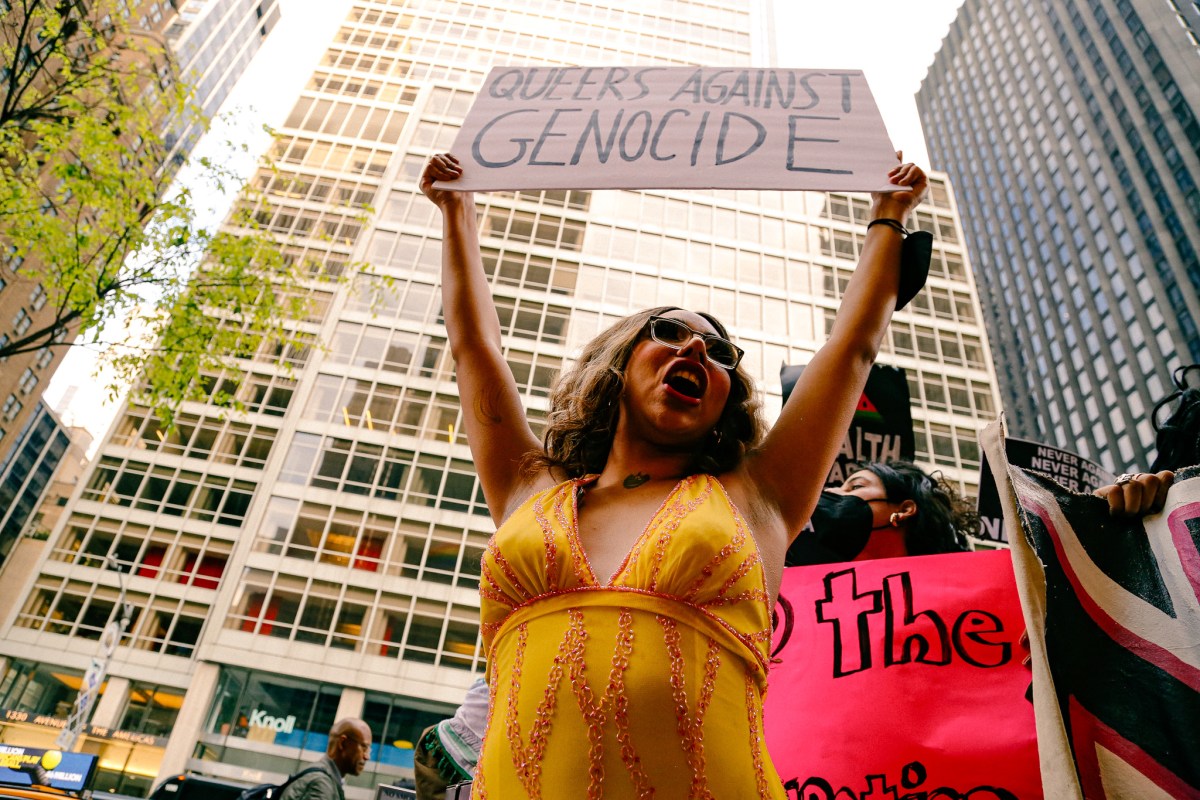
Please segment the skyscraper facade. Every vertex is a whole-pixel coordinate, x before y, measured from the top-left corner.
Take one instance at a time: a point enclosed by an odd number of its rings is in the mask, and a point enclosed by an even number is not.
[[[0,568],[2,566],[37,509],[45,491],[71,443],[69,432],[49,408],[39,402],[35,413],[27,422],[9,456],[0,462]]]
[[[1200,360],[1200,126],[1200,62],[1195,4],[1154,0],[1074,0],[985,2],[966,0],[916,96],[934,165],[948,170],[957,189],[1011,433],[1096,458],[1112,471],[1147,467],[1154,454],[1151,408],[1169,391],[1172,368]]]
[[[438,299],[441,221],[416,184],[426,158],[448,148],[488,68],[505,64],[757,64],[765,5],[738,0],[673,0],[653,6],[634,2],[355,0],[253,182],[262,195],[247,210],[313,272],[311,314],[294,324],[312,347],[262,344],[204,382],[210,396],[235,395],[246,411],[232,415],[214,401],[187,403],[171,432],[136,404],[124,407],[13,615],[0,631],[0,708],[20,697],[10,686],[43,686],[29,697],[61,697],[62,682],[81,673],[124,585],[137,609],[91,723],[122,730],[130,697],[159,698],[158,706],[134,705],[135,721],[169,722],[169,740],[152,731],[139,756],[165,773],[190,770],[247,782],[282,777],[325,748],[330,725],[338,716],[359,715],[371,725],[376,743],[364,775],[348,779],[347,798],[370,798],[370,786],[411,777],[412,745],[423,727],[449,713],[485,666],[478,642],[478,569],[492,526],[460,428],[461,410]],[[870,199],[861,195],[743,191],[536,191],[480,196],[483,259],[497,299],[506,357],[539,430],[553,378],[593,334],[630,311],[663,303],[710,310],[728,324],[766,395],[768,417],[779,412],[781,365],[806,363],[824,340],[865,234]],[[978,480],[977,428],[997,411],[992,368],[950,186],[934,175],[931,197],[915,219],[936,237],[929,287],[896,318],[881,360],[908,370],[920,460],[970,489]]]
[[[194,87],[199,118],[173,133],[168,143],[173,149],[172,157],[179,158],[194,146],[203,130],[202,120],[213,119],[236,82],[280,17],[279,0],[187,0],[177,5],[178,11],[165,30],[165,36],[184,82]]]

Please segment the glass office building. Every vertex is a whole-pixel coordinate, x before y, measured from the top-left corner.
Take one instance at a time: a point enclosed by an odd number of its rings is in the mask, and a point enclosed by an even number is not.
[[[1147,468],[1155,453],[1150,411],[1170,390],[1173,368],[1200,361],[1200,160],[1200,54],[1196,34],[1200,13],[1195,4],[1166,0],[1054,0],[1050,2],[966,0],[920,88],[918,102],[934,166],[947,169],[957,190],[1011,433],[1094,457],[1114,472]]]
[[[8,457],[0,462],[0,566],[2,566],[33,516],[54,474],[70,445],[70,436],[56,415],[47,407],[39,402],[34,416],[29,420]]]
[[[439,308],[440,219],[416,186],[427,156],[449,148],[485,72],[495,64],[757,64],[769,6],[738,1],[600,2],[398,0],[353,3],[253,182],[263,195],[249,210],[302,262],[345,278],[338,286],[313,280],[313,313],[294,325],[312,341],[311,347],[264,346],[205,380],[209,394],[231,393],[247,408],[234,416],[206,401],[186,404],[175,431],[164,431],[149,411],[127,404],[111,429],[13,618],[4,624],[0,653],[29,671],[31,661],[82,670],[124,584],[138,611],[114,660],[101,724],[119,725],[123,707],[118,693],[149,686],[182,691],[159,761],[162,772],[191,770],[248,782],[282,777],[324,749],[330,722],[343,715],[359,715],[371,724],[376,742],[365,775],[348,780],[347,798],[369,798],[371,785],[411,777],[412,743],[426,725],[450,713],[485,666],[478,642],[479,558],[493,530],[461,431],[459,398]],[[641,307],[668,304],[710,310],[726,321],[765,392],[769,417],[779,412],[781,364],[805,364],[824,340],[866,230],[867,196],[745,191],[538,191],[480,196],[483,258],[499,305],[505,354],[537,428],[546,416],[548,386],[584,342],[617,318]],[[997,413],[993,371],[952,193],[944,176],[935,176],[931,197],[916,220],[936,237],[929,288],[895,320],[881,360],[909,372],[920,460],[971,490],[978,480],[977,429]],[[111,553],[121,570],[102,568]]]
[[[184,82],[194,87],[197,109],[203,119],[212,120],[249,63],[280,18],[279,0],[187,0],[171,4],[179,10],[165,30],[165,36]],[[193,147],[204,130],[198,121],[174,130],[167,143],[173,147],[173,156],[179,160]]]

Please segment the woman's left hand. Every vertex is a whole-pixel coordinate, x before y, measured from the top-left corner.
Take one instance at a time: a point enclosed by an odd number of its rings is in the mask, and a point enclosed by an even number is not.
[[[1164,507],[1167,492],[1173,482],[1174,473],[1169,470],[1156,473],[1139,473],[1121,476],[1116,483],[1101,487],[1093,493],[1108,500],[1110,514],[1114,516],[1134,517],[1159,512]]]

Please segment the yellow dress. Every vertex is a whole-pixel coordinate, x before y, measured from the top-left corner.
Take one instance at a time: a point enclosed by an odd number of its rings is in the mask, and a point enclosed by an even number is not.
[[[473,789],[472,800],[626,798],[743,800],[787,798],[764,746],[762,705],[770,643],[770,621],[763,568],[747,524],[715,477],[697,474],[678,483],[645,528],[614,575],[604,583],[594,574],[581,545],[576,524],[578,487],[595,478],[571,480],[533,496],[498,529],[483,557],[481,588],[482,629],[491,694],[487,731]]]

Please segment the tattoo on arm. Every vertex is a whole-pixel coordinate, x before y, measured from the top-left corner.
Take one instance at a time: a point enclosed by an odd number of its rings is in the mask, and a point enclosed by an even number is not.
[[[490,387],[482,390],[476,398],[474,404],[474,411],[477,421],[485,425],[500,425],[503,419],[500,413],[502,390],[498,387]]]

